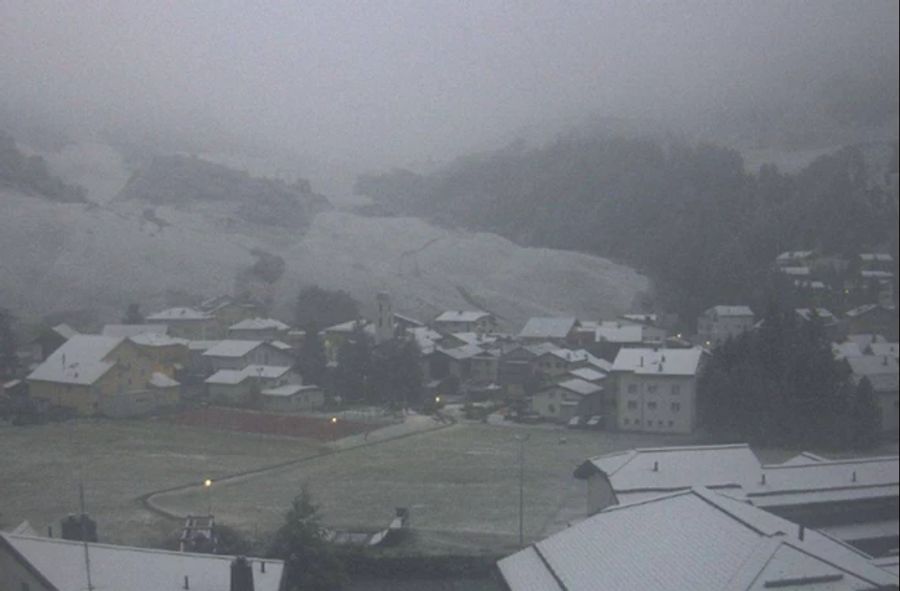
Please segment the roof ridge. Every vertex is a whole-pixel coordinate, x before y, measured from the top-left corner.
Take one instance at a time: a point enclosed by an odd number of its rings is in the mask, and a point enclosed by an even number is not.
[[[877,456],[857,458],[823,459],[820,461],[801,464],[761,464],[762,469],[796,469],[819,467],[825,467],[837,465],[842,465],[866,463],[872,463],[888,461],[900,461],[900,456],[896,455],[886,455],[884,456]]]
[[[772,533],[765,531],[760,527],[751,523],[747,520],[731,511],[716,499],[713,498],[714,493],[705,487],[691,487],[690,491],[697,496],[709,504],[750,529],[758,533],[767,537],[773,537],[778,535],[787,536],[787,532],[777,530]],[[745,506],[757,511],[763,511],[749,503]],[[736,499],[731,499],[735,502],[741,502]]]

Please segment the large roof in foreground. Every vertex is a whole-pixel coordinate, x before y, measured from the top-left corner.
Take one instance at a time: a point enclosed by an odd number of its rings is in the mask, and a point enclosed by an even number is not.
[[[686,349],[644,348],[626,348],[620,349],[613,363],[612,371],[629,372],[642,374],[692,376],[696,374],[703,354],[703,349],[696,347]]]
[[[498,562],[499,571],[511,591],[592,591],[610,589],[636,591],[738,591],[777,588],[810,591],[847,591],[897,585],[897,576],[873,562],[870,557],[812,530],[804,531],[801,538],[799,526],[741,502],[700,487],[632,504],[612,507]]]
[[[222,591],[230,588],[231,556],[175,552],[93,543],[88,543],[92,583],[96,590],[125,591],[183,591],[186,576],[192,591]],[[32,536],[0,533],[1,541],[7,543],[59,591],[83,591],[86,587],[86,574],[84,546],[81,542]],[[265,560],[265,573],[261,567],[261,559],[251,559],[255,591],[278,591],[282,576],[283,564],[280,560]]]

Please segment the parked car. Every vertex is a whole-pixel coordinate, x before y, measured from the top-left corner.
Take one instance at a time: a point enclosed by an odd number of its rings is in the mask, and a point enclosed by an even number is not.
[[[591,429],[598,429],[602,428],[603,424],[603,417],[599,415],[594,415],[589,418],[585,423],[585,427]]]
[[[568,421],[567,426],[569,428],[579,428],[585,425],[582,417],[577,416],[572,418]]]

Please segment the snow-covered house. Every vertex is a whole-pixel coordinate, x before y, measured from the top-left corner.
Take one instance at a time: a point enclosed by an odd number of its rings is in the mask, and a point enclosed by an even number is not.
[[[210,362],[213,370],[229,369],[240,370],[250,365],[293,366],[295,360],[289,352],[264,341],[233,340],[229,339],[221,341],[207,349],[202,355]]]
[[[591,416],[602,412],[602,404],[601,395],[603,391],[603,387],[579,378],[574,377],[546,386],[532,396],[531,411],[546,419],[565,423],[574,417],[582,417]]]
[[[477,332],[483,333],[494,332],[497,328],[497,321],[493,314],[478,310],[449,310],[443,312],[434,319],[431,324],[434,329],[446,334],[458,333]]]
[[[512,591],[593,591],[610,589],[636,591],[746,591],[768,589],[792,589],[808,591],[850,591],[858,589],[888,589],[897,587],[898,577],[868,556],[816,531],[807,529],[729,497],[704,488],[693,488],[626,505],[612,507],[499,561],[498,570],[506,588]]]
[[[708,346],[715,346],[729,339],[734,338],[743,333],[752,329],[755,322],[754,314],[748,306],[738,305],[718,305],[708,309],[698,318],[697,327],[697,332],[701,342]]]

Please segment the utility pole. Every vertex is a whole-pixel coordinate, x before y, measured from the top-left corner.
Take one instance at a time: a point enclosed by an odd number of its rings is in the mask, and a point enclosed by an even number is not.
[[[517,435],[515,438],[519,444],[518,456],[519,462],[519,496],[518,517],[519,539],[519,547],[524,547],[524,475],[525,453],[525,443],[528,439],[530,435]]]

